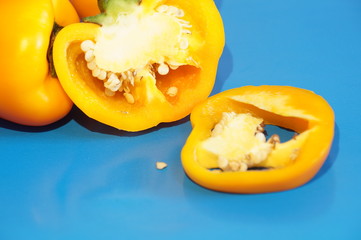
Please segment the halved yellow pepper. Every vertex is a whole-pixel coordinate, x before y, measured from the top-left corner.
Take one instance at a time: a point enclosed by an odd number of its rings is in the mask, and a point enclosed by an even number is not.
[[[224,46],[224,31],[221,17],[213,1],[148,0],[138,1],[114,0],[110,1],[99,1],[102,11],[101,15],[85,19],[85,23],[74,24],[66,27],[60,31],[54,44],[54,60],[57,73],[64,89],[76,105],[88,116],[98,121],[116,128],[128,131],[140,131],[157,125],[162,122],[170,122],[178,120],[188,115],[194,106],[208,97],[214,85],[218,62]],[[86,47],[82,47],[82,42],[87,42],[91,45],[98,44],[94,49],[84,52]],[[104,73],[101,78],[95,71],[101,68]],[[110,79],[115,79],[118,84],[112,83]],[[97,65],[96,70],[88,65]],[[117,59],[110,63],[108,58]],[[110,92],[105,86],[114,90]],[[99,54],[93,57],[92,53]],[[99,43],[110,40],[104,44]],[[123,50],[117,50],[117,46]]]
[[[193,129],[182,150],[181,156],[184,169],[187,175],[195,182],[202,186],[213,190],[236,193],[261,193],[288,190],[303,185],[315,176],[328,156],[332,144],[334,133],[334,112],[328,103],[320,96],[310,91],[298,88],[286,86],[245,86],[220,93],[211,97],[194,109],[191,114],[191,121]],[[250,116],[254,119],[262,119],[265,124],[275,125],[292,130],[298,133],[297,137],[284,143],[276,143],[267,158],[252,166],[266,168],[259,170],[251,168],[245,171],[225,171],[219,167],[219,156],[205,147],[214,134],[215,128],[222,121],[224,113],[232,113],[237,116]],[[236,134],[239,127],[231,126],[235,129],[232,134]]]
[[[78,15],[68,0],[63,0],[18,0],[16,1],[1,1],[0,6],[0,28],[3,33],[0,39],[0,50],[1,54],[0,63],[2,74],[0,80],[0,117],[21,124],[33,126],[46,125],[54,122],[65,116],[70,110],[72,106],[72,102],[68,97],[62,88],[57,78],[51,75],[50,66],[48,59],[48,55],[51,51],[49,46],[54,24],[54,22],[62,26],[79,21]]]

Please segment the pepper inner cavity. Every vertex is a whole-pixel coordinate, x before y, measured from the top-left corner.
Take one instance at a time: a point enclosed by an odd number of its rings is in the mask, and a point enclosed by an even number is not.
[[[219,169],[223,171],[246,171],[250,168],[257,167],[268,158],[271,153],[277,146],[280,142],[280,137],[276,134],[273,135],[266,141],[263,119],[252,116],[250,113],[244,113],[238,114],[234,112],[224,112],[222,116],[221,120],[217,123],[211,133],[212,135],[201,143],[202,148],[217,157],[217,164]]]
[[[82,42],[80,47],[84,53],[84,57],[87,63],[87,67],[92,73],[94,77],[104,82],[104,91],[107,96],[113,96],[118,92],[122,93],[128,103],[134,103],[135,99],[133,95],[132,88],[145,76],[155,78],[156,72],[161,75],[167,75],[170,71],[175,70],[184,65],[191,65],[195,66],[198,64],[189,56],[190,40],[192,35],[190,22],[183,19],[185,15],[183,10],[173,6],[161,5],[154,10],[149,14],[143,13],[141,7],[133,13],[119,16],[115,24],[101,27],[99,33],[94,40],[86,40]],[[172,98],[178,94],[178,88],[171,85],[165,93]]]

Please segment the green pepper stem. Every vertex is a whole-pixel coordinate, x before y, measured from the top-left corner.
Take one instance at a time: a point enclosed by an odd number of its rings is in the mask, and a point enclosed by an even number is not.
[[[56,71],[54,66],[53,55],[53,44],[55,40],[56,36],[58,33],[63,27],[59,25],[55,22],[54,23],[52,31],[50,38],[49,45],[47,52],[47,59],[49,66],[49,71],[52,77],[56,78],[57,76]]]
[[[141,4],[141,0],[98,0],[98,6],[101,12],[100,14],[93,16],[83,18],[84,23],[85,22],[90,22],[95,23],[101,25],[111,24],[114,23],[119,15],[126,15],[134,11],[135,7],[136,7]]]

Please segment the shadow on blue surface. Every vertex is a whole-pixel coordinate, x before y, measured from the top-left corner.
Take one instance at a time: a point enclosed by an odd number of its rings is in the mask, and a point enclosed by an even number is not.
[[[232,54],[228,46],[226,45],[223,50],[222,56],[221,57],[219,61],[218,71],[217,74],[216,81],[211,94],[212,95],[216,94],[222,91],[223,86],[225,82],[229,77],[233,70],[233,59]]]
[[[80,125],[93,132],[111,135],[122,136],[138,136],[146,134],[152,132],[156,131],[162,128],[167,128],[181,124],[189,121],[189,116],[174,122],[170,123],[162,123],[150,129],[138,132],[129,132],[121,130],[116,129],[110,126],[108,126],[86,116],[81,110],[74,106],[69,114],[62,119],[54,123],[44,126],[28,126],[17,124],[0,118],[0,128],[3,128],[15,131],[26,132],[45,132],[54,130],[63,126],[67,124],[71,121],[75,121]]]
[[[75,120],[78,124],[93,132],[94,132],[111,135],[122,136],[127,136],[129,137],[134,136],[138,136],[154,132],[162,128],[167,128],[179,125],[180,124],[187,122],[189,120],[188,116],[180,120],[170,123],[162,123],[152,128],[138,132],[129,132],[121,130],[119,130],[110,126],[103,124],[95,120],[90,118],[84,114],[81,110],[76,107],[74,107],[71,112],[70,114],[71,118]]]
[[[53,130],[65,125],[72,120],[72,118],[70,114],[64,117],[64,118],[54,123],[44,126],[28,126],[22,125],[5,120],[0,118],[0,128],[3,128],[16,131],[25,132],[30,132],[28,133],[35,132],[45,132]]]
[[[316,218],[329,210],[334,200],[334,181],[325,181],[320,189],[320,186],[301,187],[292,190],[281,192],[261,194],[239,194],[221,193],[203,188],[192,182],[189,178],[185,178],[183,187],[186,199],[195,215],[200,214],[207,216],[210,219],[222,219],[230,224],[259,225],[267,225],[268,227],[287,224],[298,224],[309,221]]]
[[[219,10],[222,8],[223,0],[214,0],[214,1],[216,5]]]
[[[287,224],[297,224],[311,220],[321,215],[329,210],[334,200],[335,185],[334,176],[329,171],[336,160],[339,150],[339,146],[340,134],[338,125],[336,124],[333,144],[329,155],[324,164],[316,176],[308,183],[295,189],[280,192],[260,194],[235,194],[218,192],[201,187],[186,176],[183,180],[183,188],[185,196],[193,211],[207,216],[211,219],[227,219],[228,223],[251,224],[267,224],[267,226],[271,226]],[[218,204],[217,199],[222,199],[222,204]],[[324,179],[320,178],[327,173],[327,177]],[[277,208],[277,214],[274,213]]]
[[[337,124],[336,123],[335,129],[335,133],[331,149],[328,157],[319,171],[316,175],[311,181],[311,182],[316,180],[329,171],[329,170],[333,165],[337,158],[337,157],[339,150],[339,145],[340,137],[339,128]]]

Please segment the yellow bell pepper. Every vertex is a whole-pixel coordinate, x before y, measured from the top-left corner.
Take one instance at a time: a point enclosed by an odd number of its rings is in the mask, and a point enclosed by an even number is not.
[[[332,144],[334,133],[334,113],[329,104],[320,96],[310,91],[298,88],[286,86],[245,86],[220,93],[211,97],[203,103],[194,108],[191,114],[191,121],[193,129],[182,150],[181,156],[184,169],[187,175],[195,182],[204,187],[219,191],[237,193],[261,193],[287,190],[303,185],[315,176],[328,156]],[[293,139],[281,143],[276,135],[266,140],[264,129],[264,124],[274,125],[295,131],[297,135]]]
[[[61,83],[68,95],[79,108],[90,117],[109,126],[128,131],[140,131],[157,125],[162,122],[170,122],[178,120],[188,115],[194,106],[207,98],[213,88],[218,64],[224,45],[224,31],[221,16],[212,0],[195,1],[167,0],[116,0],[104,1],[100,0],[99,4],[102,14],[85,18],[83,23],[69,25],[60,31],[54,43],[54,63]]]
[[[0,39],[0,51],[1,53],[0,64],[2,68],[2,75],[0,79],[0,117],[21,124],[35,126],[46,125],[54,122],[65,116],[70,110],[72,106],[72,102],[63,90],[57,78],[53,77],[49,69],[51,65],[48,60],[51,55],[50,41],[54,24],[54,20],[58,25],[62,26],[80,21],[75,10],[67,0],[18,0],[16,1],[1,1],[0,6],[0,27],[3,33]]]

